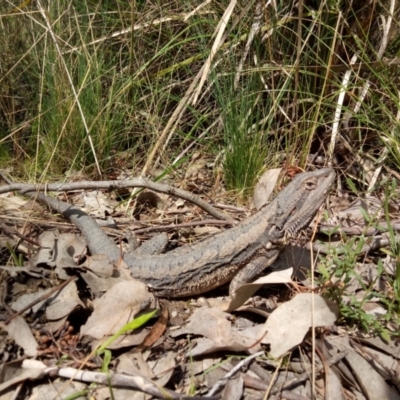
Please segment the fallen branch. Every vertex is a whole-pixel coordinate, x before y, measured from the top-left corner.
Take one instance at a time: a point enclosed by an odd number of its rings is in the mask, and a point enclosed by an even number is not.
[[[214,384],[214,385],[207,394],[207,396],[212,396],[220,389],[225,385],[227,381],[245,365],[249,363],[252,360],[260,356],[265,355],[265,351],[261,351],[247,357],[243,360],[240,362],[234,367],[222,378]]]
[[[180,394],[166,388],[159,386],[146,377],[110,373],[104,373],[93,371],[80,370],[69,367],[64,368],[60,367],[49,367],[44,370],[44,375],[63,377],[64,378],[90,383],[97,383],[113,387],[130,388],[140,390],[157,398],[165,399],[167,398],[180,400],[189,399],[194,400],[206,398],[210,400],[218,399],[218,397],[189,396]]]
[[[35,185],[36,184],[13,183],[8,185],[0,186],[0,193],[6,193],[12,191],[18,191],[22,194],[30,192],[52,191],[55,192],[96,189],[109,190],[132,188],[147,188],[155,191],[184,199],[200,207],[214,217],[220,220],[225,220],[234,223],[235,221],[228,215],[218,210],[197,196],[182,189],[172,187],[166,184],[153,182],[145,178],[137,178],[130,180],[98,181],[86,181],[66,183],[41,184]]]
[[[281,387],[275,387],[272,389],[270,394],[272,395],[276,394],[281,391],[282,392],[288,390],[293,390],[297,386],[310,379],[310,375],[309,370],[303,373],[288,381]],[[326,360],[326,365],[331,366],[336,364],[348,355],[348,351],[343,351],[331,357],[330,359]],[[316,368],[316,375],[324,371],[324,366],[319,366],[321,367]]]

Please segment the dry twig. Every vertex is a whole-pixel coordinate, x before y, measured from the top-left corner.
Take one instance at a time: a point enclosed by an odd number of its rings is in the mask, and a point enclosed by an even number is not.
[[[234,221],[229,215],[217,210],[209,204],[195,195],[182,189],[172,187],[166,184],[153,182],[145,178],[136,178],[131,180],[97,181],[86,181],[66,183],[42,184],[37,185],[33,184],[16,183],[5,185],[0,187],[0,193],[6,193],[12,191],[20,191],[22,194],[30,192],[47,191],[55,191],[59,192],[86,189],[96,189],[113,190],[117,189],[138,187],[147,188],[155,191],[182,198],[198,206],[217,219],[224,220],[234,223]]]

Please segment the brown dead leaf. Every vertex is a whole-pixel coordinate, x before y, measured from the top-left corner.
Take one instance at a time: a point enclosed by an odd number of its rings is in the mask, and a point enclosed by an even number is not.
[[[117,276],[113,276],[108,278],[103,278],[98,276],[94,273],[90,271],[82,272],[80,274],[92,292],[98,298],[100,294],[105,292],[112,288],[115,284],[133,279],[133,278],[125,276],[125,274],[121,274]]]
[[[14,340],[16,344],[23,348],[26,356],[31,357],[35,357],[37,354],[37,350],[38,344],[30,328],[22,316],[17,316],[10,321],[9,324],[0,323],[0,327],[7,332],[10,337]]]
[[[191,356],[206,354],[217,351],[241,351],[256,352],[260,348],[257,342],[261,335],[259,327],[251,327],[240,331],[231,324],[228,320],[231,316],[227,313],[215,308],[203,307],[194,312],[190,318],[187,325],[171,333],[172,337],[190,334],[204,336],[204,338],[197,339],[196,346],[190,352]]]
[[[387,384],[385,380],[365,358],[356,352],[350,344],[347,336],[340,336],[335,337],[330,337],[325,340],[332,347],[331,354],[340,351],[346,351],[347,353],[345,358],[351,370],[351,372],[355,377],[365,396],[369,399],[392,400],[399,400],[400,397],[394,389]],[[340,369],[342,365],[338,365]]]
[[[152,361],[148,361],[149,366],[152,370],[154,374],[157,378],[154,380],[159,386],[163,386],[167,384],[172,376],[175,370],[176,364],[175,357],[176,355],[171,351],[166,354],[164,354],[156,360]]]
[[[155,324],[152,327],[150,331],[141,345],[137,346],[134,350],[134,352],[141,352],[154,344],[161,336],[165,331],[167,326],[168,320],[168,310],[165,306],[161,308],[161,312],[159,317]]]
[[[80,299],[78,294],[78,290],[75,281],[73,281],[64,288],[56,294],[51,297],[46,308],[46,316],[48,320],[57,320],[69,315],[76,307],[81,306],[82,308],[86,308],[84,304]]]
[[[357,340],[363,342],[361,343],[366,343],[373,347],[378,349],[383,352],[392,356],[398,360],[400,360],[400,343],[395,338],[391,338],[389,342],[388,343],[384,342],[379,336],[377,337],[373,337],[367,338],[361,337],[357,338]]]
[[[234,296],[230,302],[227,309],[225,311],[229,312],[234,310],[241,306],[246,301],[258,290],[265,284],[290,283],[292,282],[291,277],[293,273],[293,268],[289,268],[286,270],[278,271],[274,271],[258,279],[252,283],[246,284],[239,287]]]
[[[342,384],[340,380],[329,365],[325,365],[325,378],[326,376],[325,383],[325,400],[347,400],[343,392]]]
[[[139,375],[153,380],[155,376],[152,370],[149,366],[146,361],[149,352],[142,353],[138,353],[126,352],[117,357],[116,371],[119,373],[129,375]]]
[[[239,373],[236,377],[229,379],[227,383],[224,388],[222,395],[222,400],[239,400],[242,398],[244,385],[243,387],[243,379],[242,377]]]
[[[29,207],[25,207],[29,201],[26,200],[19,196],[14,196],[9,193],[5,193],[0,195],[0,210],[1,208],[3,214],[11,215],[15,212],[20,213],[22,208],[27,208],[29,211]]]
[[[42,384],[33,388],[30,396],[28,400],[51,400],[63,398],[64,399],[70,398],[74,398],[74,400],[84,400],[88,397],[81,395],[83,396],[76,397],[77,393],[86,389],[87,385],[81,382],[72,381],[66,382],[60,379],[57,379],[47,384]],[[62,393],[62,397],[60,396]]]
[[[39,290],[34,293],[23,295],[11,304],[11,308],[16,311],[22,310],[37,300],[43,298],[42,300],[37,303],[25,312],[26,313],[30,311],[36,312],[46,304],[46,316],[48,320],[58,320],[70,314],[78,306],[85,308],[78,295],[77,287],[75,281],[72,281],[55,293],[46,298],[46,294],[51,292],[53,288],[43,290]]]
[[[39,236],[38,241],[41,246],[35,258],[36,265],[43,263],[53,267],[56,265],[55,255],[55,241],[59,235],[59,231],[45,231]]]
[[[270,169],[264,172],[262,176],[259,179],[255,187],[253,197],[253,202],[255,209],[259,210],[265,205],[266,205],[275,187],[280,174],[281,168],[275,169]]]
[[[310,293],[301,293],[296,295],[293,299],[283,304],[272,312],[264,327],[267,333],[261,343],[270,344],[270,354],[276,358],[280,357],[297,345],[301,344],[310,328],[314,325],[315,327],[322,326],[333,326],[336,320],[339,312],[337,304],[316,294]]]
[[[86,255],[87,251],[85,240],[71,233],[65,233],[61,234],[56,231],[45,231],[40,235],[39,240],[41,247],[35,259],[35,266],[44,263],[51,267],[56,267],[55,271],[60,279],[66,279],[69,277],[64,270],[66,268],[76,268],[77,264],[82,257]]]
[[[114,267],[108,256],[104,254],[97,254],[87,258],[84,264],[80,266],[92,272],[101,278],[110,278],[113,274]]]
[[[83,197],[84,203],[84,208],[87,213],[92,216],[96,218],[100,218],[104,219],[107,214],[111,214],[113,211],[113,207],[110,205],[109,200],[104,194],[103,192],[97,191],[90,191],[85,193]]]
[[[17,360],[12,362],[2,365],[1,372],[2,381],[0,384],[0,393],[17,384],[29,380],[34,380],[39,379],[43,377],[46,366],[42,362],[35,360],[24,360],[21,365],[21,360]]]
[[[396,359],[391,355],[388,355],[377,350],[365,347],[363,347],[362,350],[367,359],[373,360],[373,364],[375,369],[377,369],[384,378],[385,379],[389,379],[395,376],[400,376],[400,361]]]
[[[134,280],[117,283],[112,287],[99,299],[95,299],[93,303],[94,311],[85,324],[81,328],[81,336],[90,336],[96,339],[101,339],[107,335],[111,335],[115,333],[127,323],[133,319],[135,315],[142,310],[144,304],[149,303],[154,305],[154,296],[148,292],[145,283]]]

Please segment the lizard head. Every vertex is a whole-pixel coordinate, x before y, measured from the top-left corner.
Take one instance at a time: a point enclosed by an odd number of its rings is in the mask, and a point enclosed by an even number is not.
[[[320,207],[327,197],[332,184],[335,178],[335,173],[333,169],[329,168],[298,174],[292,181],[278,196],[278,203],[282,208],[281,214],[279,220],[279,226],[287,238],[293,237],[297,233],[308,225],[317,212]]]

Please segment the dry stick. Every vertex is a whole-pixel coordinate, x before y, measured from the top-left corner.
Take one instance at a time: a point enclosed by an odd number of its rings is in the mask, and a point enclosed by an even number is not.
[[[111,190],[124,188],[143,187],[163,193],[181,198],[195,204],[217,219],[224,220],[234,223],[235,221],[229,216],[223,212],[219,211],[203,200],[189,192],[161,183],[156,183],[144,178],[135,178],[135,179],[123,181],[101,181],[97,182],[91,181],[86,181],[66,183],[57,183],[45,185],[41,184],[36,185],[32,184],[15,183],[8,185],[0,186],[0,193],[6,193],[12,191],[20,191],[22,194],[30,192],[45,191],[66,191],[84,189],[102,189]]]
[[[331,65],[332,65],[334,50],[337,44],[339,28],[341,20],[341,14],[339,14],[339,18],[337,19],[337,23],[335,28],[334,35],[332,42],[330,54],[327,67],[322,89],[320,93],[325,94],[326,89],[330,81],[329,77]],[[328,165],[332,165],[333,150],[336,142],[336,138],[332,138],[330,145],[330,151],[328,148]],[[316,130],[317,126],[318,116],[320,115],[319,111],[320,111],[322,100],[318,104],[318,109],[316,113],[315,112],[316,117],[314,120],[314,127]]]
[[[186,15],[183,20],[184,21],[186,21],[194,15],[202,8],[209,4],[213,0],[205,0],[202,4],[198,5],[195,9],[188,13]]]
[[[388,17],[387,18],[386,23],[384,22],[382,31],[383,31],[382,40],[380,48],[378,52],[377,57],[377,58],[379,62],[382,58],[387,48],[389,41],[388,37],[390,33],[391,27],[392,22],[395,9],[395,5],[396,1],[395,0],[391,0],[390,8]],[[382,18],[383,22],[384,18]]]
[[[18,384],[13,393],[11,398],[8,400],[17,400],[19,397],[20,399],[19,395],[24,385],[24,382],[22,382]]]
[[[25,235],[21,234],[17,229],[8,226],[3,223],[0,223],[0,229],[9,234],[14,235],[28,243],[32,244],[36,246],[40,247],[40,244],[36,241],[32,239],[31,239]]]
[[[43,375],[56,376],[91,383],[99,383],[107,386],[137,389],[149,394],[157,398],[165,399],[168,398],[180,400],[188,399],[193,400],[205,398],[204,397],[190,396],[186,396],[175,392],[169,389],[158,386],[153,382],[147,378],[139,376],[133,376],[118,374],[104,373],[93,371],[80,370],[69,367],[64,368],[60,367],[51,367],[44,369]],[[210,397],[209,400],[216,399],[218,397]]]
[[[216,382],[209,392],[208,392],[206,396],[213,396],[228,380],[231,377],[237,372],[245,365],[249,363],[252,360],[257,357],[264,355],[265,354],[264,350],[254,354],[250,356],[249,356],[240,362],[226,374],[223,378]]]
[[[31,308],[38,303],[48,298],[53,294],[58,291],[61,290],[71,282],[77,278],[76,276],[72,276],[61,284],[55,287],[48,292],[43,295],[39,298],[35,300],[22,309],[17,312],[5,320],[5,324],[8,324],[11,320],[20,315]]]
[[[302,374],[286,383],[281,387],[280,388],[276,387],[272,389],[270,394],[273,395],[279,392],[280,391],[288,390],[293,388],[306,381],[309,379],[309,372],[307,371]],[[332,357],[326,361],[326,365],[330,366],[337,363],[347,356],[348,352],[348,351],[345,350]],[[324,368],[325,367],[321,366],[315,370],[317,374],[321,373],[324,369]]]
[[[191,100],[193,96],[195,88],[197,84],[200,79],[203,72],[204,66],[199,70],[193,81],[183,96],[173,114],[170,118],[160,137],[157,142],[146,163],[142,171],[142,175],[146,175],[148,169],[156,153],[161,145],[163,145],[161,152],[162,154],[166,148],[174,133],[175,129],[183,115],[185,108],[184,108]],[[161,156],[159,155],[154,164],[154,168],[157,166],[160,160]],[[170,132],[166,140],[165,137],[169,130]]]
[[[380,62],[388,44],[388,36],[391,26],[393,12],[394,14],[395,1],[391,0],[391,4],[389,14],[387,21],[383,20],[383,33],[381,45],[377,55],[378,62]],[[360,110],[362,105],[371,85],[370,81],[366,81],[361,94],[355,106],[353,111],[345,111],[343,119],[344,132],[349,129],[349,121],[352,115],[357,114]],[[389,153],[388,146],[386,146],[383,151],[377,166],[370,179],[369,186],[367,192],[373,192],[374,188],[388,154]],[[363,167],[366,172],[368,172],[370,168],[365,162],[364,158],[357,153],[355,156],[355,160]],[[353,148],[344,137],[343,134],[341,138],[345,146],[353,153]],[[333,126],[332,135],[335,134],[336,130],[339,127],[338,122]],[[351,70],[347,70],[344,78],[350,77]],[[354,55],[350,64],[355,64],[357,56]],[[400,112],[398,109],[396,120],[400,120]],[[383,139],[387,142],[387,137]]]
[[[268,399],[271,392],[274,384],[277,380],[277,376],[283,361],[283,357],[282,356],[279,360],[277,365],[276,365],[274,373],[268,385],[268,387],[263,397],[263,400],[267,400]]]
[[[199,11],[203,7],[207,4],[211,2],[211,0],[206,0],[203,4],[199,6],[195,9],[186,14],[177,14],[175,13],[171,16],[153,19],[151,21],[142,23],[135,24],[125,29],[120,30],[112,33],[108,35],[92,41],[82,46],[71,47],[71,49],[62,53],[63,54],[67,54],[81,51],[85,47],[87,48],[96,44],[101,43],[105,41],[113,39],[120,36],[125,36],[133,31],[145,29],[149,27],[154,27],[161,24],[165,22],[174,21],[183,21],[185,22]],[[209,14],[214,14],[210,9]],[[206,13],[207,11],[203,12]]]
[[[236,366],[221,380],[217,382],[206,396],[196,397],[183,396],[168,389],[156,386],[153,382],[146,378],[137,376],[129,376],[118,374],[109,375],[104,373],[88,371],[84,371],[73,368],[64,368],[52,367],[44,369],[44,374],[53,376],[57,376],[91,383],[95,382],[103,384],[121,387],[138,389],[156,397],[165,398],[169,396],[173,399],[190,399],[194,400],[202,398],[218,399],[212,395],[235,373],[244,365],[253,359],[264,354],[264,352],[260,352],[246,358]],[[306,372],[286,383],[280,388],[273,388],[270,394],[275,394],[280,390],[287,390],[296,386],[309,379],[309,373]],[[327,365],[330,366],[337,363],[347,355],[346,350],[327,360]],[[317,373],[321,373],[324,367],[317,368]]]
[[[339,134],[340,120],[342,114],[344,101],[350,81],[350,77],[353,69],[348,69],[344,75],[340,88],[332,128],[331,140],[328,149],[328,158],[329,162],[331,162],[334,154],[334,150],[336,145],[337,138]],[[350,65],[356,63],[358,57],[357,54],[354,54],[350,61]]]

